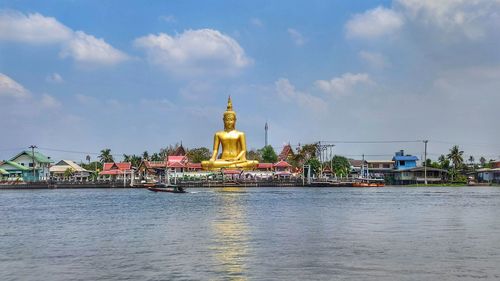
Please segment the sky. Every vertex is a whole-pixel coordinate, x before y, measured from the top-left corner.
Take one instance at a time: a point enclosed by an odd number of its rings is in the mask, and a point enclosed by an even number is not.
[[[500,0],[486,0],[300,1],[0,1],[0,110],[3,122],[0,132],[0,159],[7,159],[33,144],[54,159],[84,160],[87,153],[95,160],[101,149],[110,148],[113,155],[151,153],[169,145],[182,142],[185,147],[212,147],[213,134],[223,128],[222,115],[230,94],[237,114],[237,129],[246,133],[248,149],[258,149],[264,146],[264,124],[269,123],[269,143],[279,151],[287,143],[295,145],[319,141],[336,144],[332,153],[360,159],[363,153],[369,159],[390,159],[394,152],[403,149],[408,153],[421,157],[424,150],[423,140],[429,140],[429,158],[435,159],[456,144],[469,156],[500,159],[500,149]],[[373,141],[386,143],[348,143]]]

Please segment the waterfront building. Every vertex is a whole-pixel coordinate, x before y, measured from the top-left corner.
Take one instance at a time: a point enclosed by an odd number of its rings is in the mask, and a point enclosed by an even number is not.
[[[7,161],[3,161],[0,167],[2,169],[9,173],[8,178],[13,179],[21,179],[24,181],[36,181],[45,180],[49,179],[50,174],[49,170],[50,164],[55,162],[48,157],[38,152],[22,151]]]
[[[259,171],[265,171],[269,172],[273,171],[273,163],[259,163],[257,166],[256,170]]]
[[[33,173],[33,171],[29,168],[25,166],[23,166],[15,162],[6,160],[8,161],[3,161],[0,165],[0,170],[1,168],[5,172],[2,177],[6,180],[12,181],[16,180],[17,181],[22,181],[27,180],[32,177]]]
[[[99,173],[99,180],[111,181],[120,180],[129,180],[133,179],[133,177],[134,171],[132,167],[131,162],[123,162],[119,163],[111,162],[109,163],[104,163],[103,165],[103,169],[104,170]]]
[[[90,172],[74,162],[70,160],[62,160],[57,163],[49,168],[50,174],[51,179],[59,181],[63,180],[76,181],[88,181],[89,175],[90,177]]]
[[[144,180],[149,182],[152,181],[156,181],[160,179],[165,173],[166,166],[166,162],[164,161],[153,161],[143,160],[140,164],[136,171],[137,177],[140,181]]]
[[[377,178],[382,178],[393,172],[394,166],[395,161],[389,160],[366,160],[367,165],[369,174],[374,177]]]
[[[403,170],[417,167],[417,165],[418,157],[411,155],[406,155],[404,154],[404,150],[400,150],[400,151],[395,153],[395,155],[392,159],[393,162],[394,160],[394,169],[399,170]]]
[[[403,185],[406,184],[425,184],[425,170],[427,175],[427,183],[442,183],[448,181],[448,171],[441,169],[434,168],[428,167],[425,169],[425,167],[416,167],[402,170],[394,170],[391,176],[390,180],[391,184]]]
[[[500,161],[497,161],[492,163],[492,168],[485,168],[479,169],[475,171],[475,177],[479,183],[480,182],[499,183],[500,183]]]
[[[182,173],[186,170],[187,170],[188,159],[186,155],[175,155],[171,156],[167,156],[167,167],[169,168],[169,172],[178,173]]]
[[[350,171],[351,176],[356,177],[362,176],[361,175],[361,173],[363,169],[366,169],[367,165],[367,161],[365,160],[348,159],[348,161],[350,165],[351,173]]]

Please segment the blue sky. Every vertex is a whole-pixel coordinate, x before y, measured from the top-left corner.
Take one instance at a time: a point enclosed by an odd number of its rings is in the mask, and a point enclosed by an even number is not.
[[[4,118],[0,148],[0,159],[7,158],[19,148],[34,144],[44,148],[83,152],[79,153],[43,150],[55,158],[84,159],[84,152],[96,152],[108,146],[116,154],[138,154],[145,150],[153,151],[181,141],[188,147],[211,146],[213,132],[222,128],[221,118],[228,95],[232,96],[238,116],[237,128],[247,133],[249,148],[261,148],[264,143],[264,123],[268,120],[270,127],[270,143],[278,149],[288,142],[294,144],[325,140],[430,140],[431,159],[446,152],[452,144],[459,144],[469,156],[495,158],[500,157],[500,130],[495,128],[500,116],[498,111],[500,82],[500,31],[500,3],[496,1],[436,1],[396,0],[392,1],[124,1],[0,1],[0,109]],[[372,158],[390,158],[390,154],[402,148],[419,156],[424,151],[421,143],[411,143],[375,145],[338,143],[334,152],[344,155],[377,154]]]

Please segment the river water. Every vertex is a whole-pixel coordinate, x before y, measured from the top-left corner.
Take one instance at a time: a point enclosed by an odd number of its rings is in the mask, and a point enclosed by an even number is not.
[[[0,191],[0,280],[447,280],[500,279],[500,187],[428,188],[388,187],[366,189],[344,188],[251,188],[191,189],[189,194],[155,193],[139,189],[42,190]]]

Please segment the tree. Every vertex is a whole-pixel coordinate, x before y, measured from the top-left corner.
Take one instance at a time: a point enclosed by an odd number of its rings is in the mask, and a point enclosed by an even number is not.
[[[70,167],[71,168],[67,168],[64,173],[64,178],[67,178],[68,179],[72,177],[75,171],[74,169]]]
[[[251,150],[247,152],[247,159],[250,160],[256,160],[260,162],[263,162],[262,157],[259,150]]]
[[[144,151],[142,155],[143,160],[147,160],[145,161],[149,160],[149,155],[147,151]]]
[[[99,159],[101,162],[102,163],[110,162],[114,162],[113,157],[111,154],[111,150],[107,148],[100,151]]]
[[[289,160],[291,165],[295,167],[299,167],[301,168],[309,159],[317,157],[316,156],[317,148],[317,144],[307,144],[305,145],[297,148],[297,153],[296,153],[291,156]]]
[[[209,160],[211,156],[211,153],[209,149],[205,147],[201,147],[197,148],[191,149],[187,151],[186,155],[191,163],[200,163],[203,161]]]
[[[468,160],[471,165],[473,165],[475,160],[475,158],[471,155],[470,155]]]
[[[141,157],[134,154],[130,157],[130,161],[133,167],[138,167],[140,164],[142,160],[142,158]]]
[[[459,145],[455,145],[450,149],[450,153],[447,155],[447,159],[449,159],[453,164],[454,169],[458,169],[463,163],[463,157],[464,151],[461,151],[458,146]]]
[[[332,169],[332,171],[336,175],[341,177],[348,176],[350,171],[350,164],[347,158],[346,158],[342,156],[334,155],[331,161]]]
[[[123,162],[130,162],[131,158],[131,156],[126,154],[123,154]]]
[[[440,155],[438,159],[439,165],[441,169],[447,169],[445,170],[449,169],[449,165],[450,163],[448,159],[447,160],[445,155]]]
[[[89,164],[91,159],[90,155],[86,155],[86,159]]]
[[[305,165],[310,165],[311,173],[313,175],[317,175],[320,170],[321,165],[320,161],[316,158],[314,158],[316,157],[308,159],[305,163]]]
[[[264,146],[260,151],[262,157],[262,161],[266,163],[275,163],[278,161],[278,157],[273,148],[271,145],[266,145],[268,146]]]
[[[447,157],[453,164],[453,169],[451,174],[452,178],[452,183],[458,172],[458,170],[461,166],[463,163],[463,154],[464,152],[459,149],[458,145],[454,145],[450,150],[450,152],[447,156]]]
[[[484,157],[480,157],[479,161],[480,161],[482,167],[484,167],[486,163],[486,159]]]
[[[161,154],[159,154],[155,152],[155,154],[154,152],[151,156],[151,161],[161,161],[165,158],[161,159],[163,158],[159,155]]]

